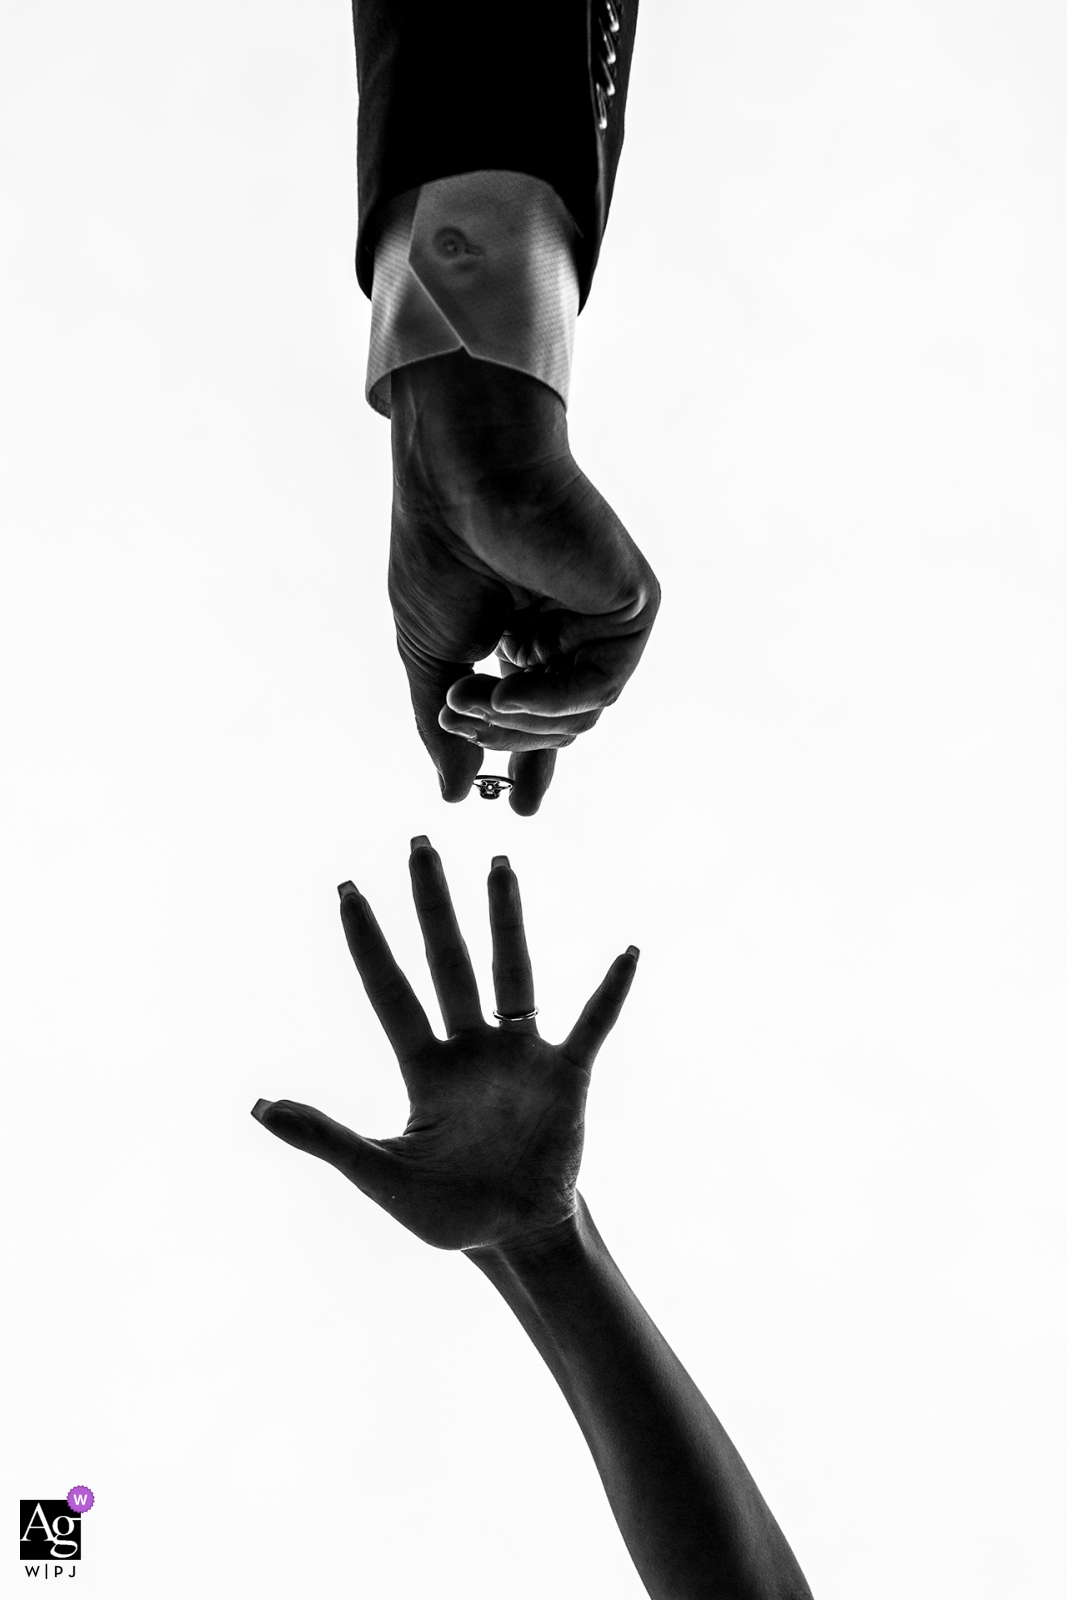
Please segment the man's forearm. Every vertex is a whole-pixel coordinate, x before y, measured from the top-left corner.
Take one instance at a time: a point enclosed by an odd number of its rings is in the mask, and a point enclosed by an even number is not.
[[[506,1299],[554,1374],[587,1440],[627,1547],[653,1600],[810,1600],[810,1591],[781,1532],[734,1447],[698,1389],[638,1301],[607,1250],[582,1200],[576,1218],[557,1237],[517,1249],[476,1249],[467,1252]]]

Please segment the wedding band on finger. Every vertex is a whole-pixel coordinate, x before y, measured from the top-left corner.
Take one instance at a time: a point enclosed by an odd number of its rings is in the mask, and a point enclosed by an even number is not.
[[[517,1015],[511,1015],[503,1014],[494,1009],[494,1017],[501,1022],[522,1022],[534,1019],[538,1013],[538,1009],[536,1006],[526,1013]]]

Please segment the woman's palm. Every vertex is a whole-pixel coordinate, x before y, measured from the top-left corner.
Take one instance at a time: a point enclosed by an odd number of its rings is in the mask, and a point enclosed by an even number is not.
[[[448,1038],[436,1039],[421,1006],[396,963],[368,905],[351,884],[342,885],[342,918],[349,946],[370,999],[395,1050],[409,1094],[410,1115],[403,1135],[382,1140],[365,1139],[313,1108],[290,1101],[258,1102],[254,1113],[275,1135],[330,1162],[413,1233],[441,1249],[466,1249],[532,1237],[573,1215],[582,1147],[584,1106],[593,1058],[617,1017],[633,977],[638,952],[632,948],[616,960],[563,1045],[554,1046],[540,1039],[533,1018],[533,984],[515,876],[505,858],[496,857],[489,881],[498,1028],[484,1023],[469,957],[458,929],[439,858],[427,841],[413,840],[411,869],[415,901]]]

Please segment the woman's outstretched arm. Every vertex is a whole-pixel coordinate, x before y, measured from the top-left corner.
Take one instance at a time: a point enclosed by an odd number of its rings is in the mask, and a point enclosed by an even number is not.
[[[495,857],[489,885],[497,1027],[484,1022],[475,979],[436,851],[421,837],[413,842],[410,864],[414,897],[447,1036],[440,1041],[384,940],[368,904],[350,883],[341,886],[341,915],[351,953],[400,1064],[412,1106],[404,1134],[394,1139],[366,1140],[313,1108],[288,1101],[258,1101],[253,1114],[278,1137],[326,1160],[427,1243],[467,1254],[507,1300],[554,1374],[589,1444],[628,1549],[653,1600],[806,1600],[810,1591],[778,1526],[720,1423],[619,1272],[576,1189],[590,1069],[625,1000],[638,960],[634,947],[616,959],[566,1040],[556,1047],[540,1039],[534,1019],[534,992],[516,878],[505,857]]]
[[[588,1442],[614,1514],[637,1570],[655,1600],[810,1600],[810,1592],[788,1544],[725,1430],[615,1264],[579,1194],[574,1216],[548,1237],[507,1247],[476,1248],[467,1252],[508,1302],[556,1378]]]

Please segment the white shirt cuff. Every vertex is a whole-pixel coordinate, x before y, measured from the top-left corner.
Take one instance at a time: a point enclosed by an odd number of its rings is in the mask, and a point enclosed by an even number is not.
[[[413,362],[463,349],[473,357],[521,370],[551,387],[567,404],[579,293],[573,246],[577,231],[569,212],[550,185],[527,174],[507,171],[478,171],[434,181],[400,196],[387,207],[375,252],[370,345],[366,385],[366,399],[378,413],[391,415],[391,372]]]

